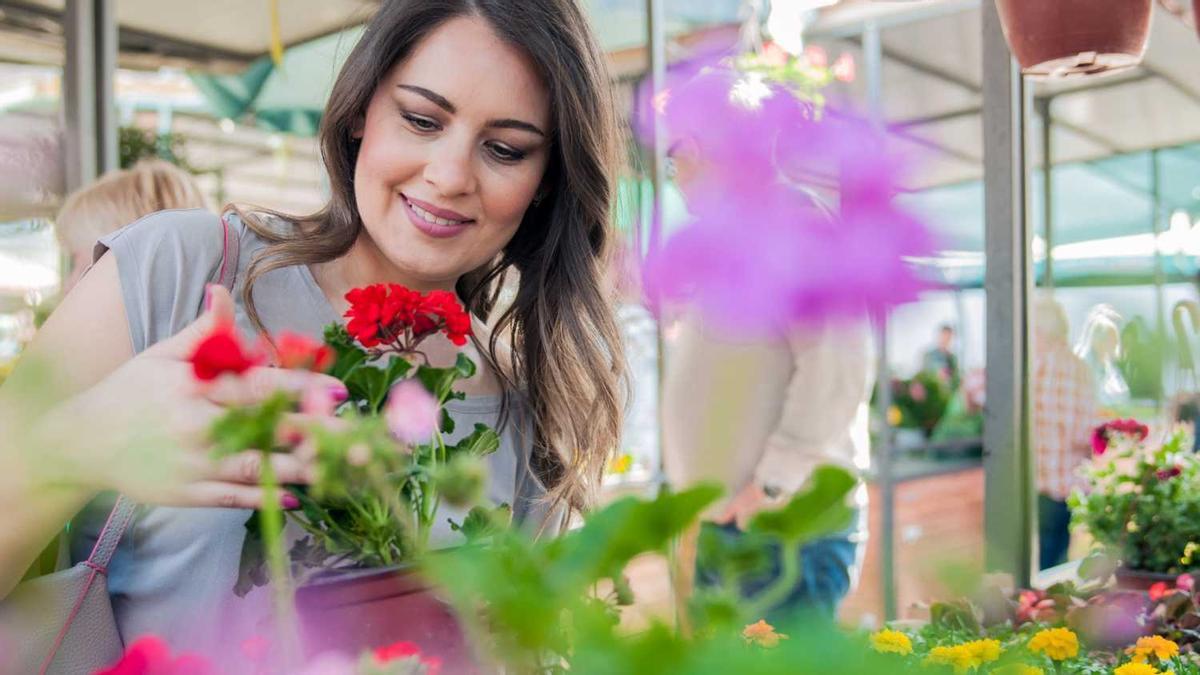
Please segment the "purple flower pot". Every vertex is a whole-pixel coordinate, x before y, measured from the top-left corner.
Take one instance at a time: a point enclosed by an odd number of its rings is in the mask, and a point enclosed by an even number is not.
[[[310,658],[325,652],[336,651],[355,657],[364,651],[402,641],[412,642],[420,648],[423,655],[441,659],[444,673],[469,673],[477,670],[468,644],[453,610],[436,595],[410,566],[388,568],[333,570],[324,572],[297,589],[296,604],[305,653]]]

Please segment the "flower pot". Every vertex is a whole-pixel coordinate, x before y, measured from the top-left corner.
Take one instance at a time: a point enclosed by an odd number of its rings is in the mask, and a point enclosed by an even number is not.
[[[996,0],[1005,38],[1026,76],[1066,76],[1118,71],[1136,66],[1141,60],[1147,43],[1152,11],[1152,0]]]
[[[476,672],[471,652],[460,625],[451,608],[437,597],[429,587],[409,566],[388,568],[335,570],[323,572],[296,590],[296,605],[305,653],[311,658],[325,652],[336,651],[355,657],[363,651],[402,641],[412,642],[420,648],[423,655],[441,658],[444,673]]]
[[[1163,582],[1174,589],[1176,580],[1179,575],[1175,574],[1162,573],[1131,569],[1119,566],[1115,572],[1116,586],[1122,590],[1139,591],[1147,591],[1156,583]]]

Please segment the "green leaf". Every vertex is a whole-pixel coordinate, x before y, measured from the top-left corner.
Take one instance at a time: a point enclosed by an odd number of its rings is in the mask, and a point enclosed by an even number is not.
[[[483,423],[475,423],[473,432],[448,448],[450,458],[460,454],[466,454],[477,457],[483,457],[496,451],[500,445],[500,439],[497,433]]]
[[[245,524],[246,533],[240,555],[238,575],[234,590],[235,594],[239,597],[244,597],[255,587],[264,586],[270,581],[266,568],[266,552],[261,530],[260,515],[258,511],[253,511]]]
[[[652,501],[629,497],[616,500],[605,508],[590,515],[583,526],[559,540],[557,567],[570,573],[579,582],[588,584],[617,575],[629,560],[643,553],[664,550],[667,544],[697,518],[703,510],[719,498],[724,489],[713,484],[702,484],[679,493],[664,492]]]
[[[775,536],[786,543],[806,543],[835,533],[848,527],[853,520],[854,512],[847,503],[847,497],[857,484],[857,479],[847,470],[832,466],[821,466],[815,470],[806,488],[794,495],[790,502],[779,510],[759,512],[750,522],[749,531]]]
[[[512,515],[511,508],[505,503],[493,509],[477,506],[471,509],[461,525],[451,522],[452,530],[461,532],[466,539],[468,543],[475,543],[493,536],[505,530],[510,526]]]
[[[344,325],[337,323],[326,325],[324,333],[324,341],[335,352],[335,363],[328,373],[340,380],[345,381],[348,375],[367,360],[368,354],[349,335]]]

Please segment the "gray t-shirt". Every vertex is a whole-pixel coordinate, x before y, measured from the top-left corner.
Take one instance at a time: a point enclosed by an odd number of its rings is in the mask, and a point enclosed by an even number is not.
[[[269,589],[256,588],[244,599],[233,595],[248,510],[143,506],[119,546],[109,568],[109,587],[119,628],[126,644],[148,632],[163,637],[174,649],[194,651],[218,660],[224,672],[243,670],[238,645],[251,636],[268,636]],[[164,211],[143,218],[98,241],[96,258],[110,250],[116,257],[128,324],[135,354],[176,333],[200,315],[206,283],[232,282],[238,328],[247,336],[254,332],[240,299],[249,261],[266,244],[233,213],[225,214],[225,224],[212,212],[197,209]],[[489,457],[490,483],[487,496],[492,502],[512,504],[516,520],[538,527],[546,516],[540,497],[546,492],[528,466],[532,447],[528,410],[518,395],[512,395],[499,450]],[[260,277],[253,292],[261,320],[269,332],[293,331],[320,339],[325,325],[340,320],[305,265],[281,268]],[[113,494],[98,496],[71,524],[72,562],[86,559],[113,503]],[[451,443],[481,422],[497,428],[501,410],[500,396],[476,396],[446,404],[458,424]],[[442,545],[456,544],[458,535],[450,531],[446,518],[462,519],[463,513],[443,505],[431,539]]]

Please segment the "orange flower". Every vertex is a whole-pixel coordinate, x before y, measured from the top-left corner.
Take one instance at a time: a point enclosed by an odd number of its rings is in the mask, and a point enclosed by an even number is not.
[[[760,619],[758,622],[746,626],[741,634],[748,644],[756,644],[765,648],[772,648],[777,646],[782,639],[788,639],[787,635],[781,634],[776,632],[773,626]]]

